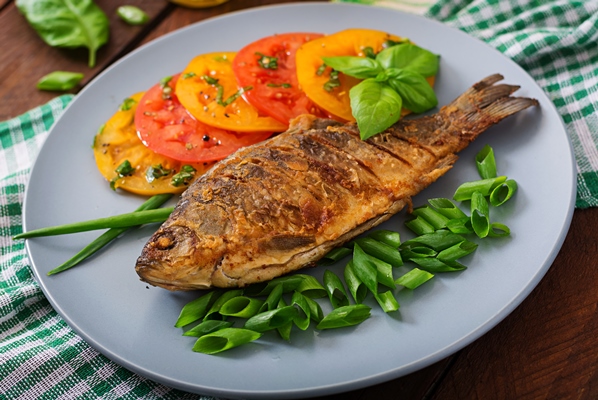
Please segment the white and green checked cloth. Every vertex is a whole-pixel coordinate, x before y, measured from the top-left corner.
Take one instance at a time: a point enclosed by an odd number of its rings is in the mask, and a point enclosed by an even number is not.
[[[143,378],[110,361],[93,349],[74,333],[51,307],[33,278],[22,241],[14,241],[10,238],[22,230],[22,201],[30,167],[50,127],[73,96],[62,96],[19,117],[0,124],[0,399],[54,399],[58,398],[109,399],[208,399],[208,397],[189,394],[172,389]],[[598,206],[598,0],[441,0],[435,3],[424,0],[362,0],[357,2],[421,13],[467,32],[483,40],[517,62],[531,74],[550,97],[561,114],[574,147],[578,171],[577,209]]]

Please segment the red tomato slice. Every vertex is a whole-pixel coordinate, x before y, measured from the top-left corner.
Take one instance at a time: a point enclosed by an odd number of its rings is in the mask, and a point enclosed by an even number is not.
[[[262,38],[246,46],[238,52],[233,61],[233,69],[237,82],[240,87],[252,86],[251,90],[244,92],[244,98],[261,112],[287,125],[289,120],[303,114],[313,114],[323,117],[327,117],[306,95],[300,88],[297,77],[295,57],[296,51],[300,46],[309,41],[324,36],[318,33],[284,33]]]
[[[156,153],[181,161],[194,163],[216,161],[224,158],[238,149],[261,141],[271,136],[273,132],[256,132],[242,134],[209,126],[197,120],[182,106],[174,92],[180,74],[176,74],[167,82],[158,84],[149,89],[141,99],[135,115],[135,124],[139,137],[145,145]]]

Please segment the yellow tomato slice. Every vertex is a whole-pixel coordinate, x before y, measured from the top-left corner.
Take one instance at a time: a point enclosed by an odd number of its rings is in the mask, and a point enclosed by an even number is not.
[[[239,132],[273,131],[278,132],[286,130],[288,125],[267,116],[260,115],[257,109],[245,101],[240,94],[232,67],[232,61],[237,53],[233,52],[221,52],[200,55],[194,58],[186,67],[177,83],[175,92],[180,102],[195,118],[204,123],[219,128]]]
[[[347,121],[355,121],[351,112],[349,90],[361,80],[339,73],[340,86],[328,91],[324,89],[325,84],[329,81],[331,68],[327,68],[322,74],[321,68],[323,64],[322,57],[349,56],[365,57],[364,49],[369,46],[376,54],[384,49],[386,40],[398,41],[403,40],[398,36],[381,31],[366,29],[349,29],[304,43],[297,51],[296,60],[298,80],[301,88],[312,101],[320,107],[340,119]],[[433,86],[434,78],[428,78],[428,82]],[[409,110],[404,110],[403,114],[408,114]]]
[[[124,104],[105,124],[95,138],[93,147],[96,164],[100,172],[109,182],[113,182],[115,188],[120,188],[133,193],[149,196],[164,193],[180,193],[186,189],[188,183],[202,175],[213,164],[193,164],[181,162],[155,153],[144,145],[138,137],[134,122],[134,117],[137,105],[144,93],[138,93],[125,100]],[[182,165],[190,165],[196,170],[192,179],[181,185],[175,187],[172,183],[173,176],[181,171]],[[159,165],[169,174],[158,178],[153,177],[147,178],[148,169]],[[132,174],[120,177],[116,170],[126,159],[133,169]]]

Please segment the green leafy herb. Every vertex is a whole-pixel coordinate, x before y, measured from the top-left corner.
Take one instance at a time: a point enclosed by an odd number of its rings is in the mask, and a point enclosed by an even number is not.
[[[83,73],[79,73],[64,71],[54,71],[44,76],[38,81],[37,86],[38,90],[53,91],[65,91],[76,87],[79,83],[84,77]]]
[[[188,79],[196,76],[196,73],[194,72],[190,72],[186,73],[182,75],[182,79]]]
[[[207,75],[203,75],[202,78],[209,84],[213,86],[217,89],[216,100],[217,103],[222,106],[225,107],[229,105],[245,92],[253,89],[253,86],[247,86],[240,89],[235,93],[230,96],[225,100],[223,98],[223,94],[224,90],[223,86],[219,82],[219,80],[214,78]]]
[[[111,189],[115,190],[116,188],[116,182],[120,179],[126,176],[129,176],[133,174],[135,170],[130,163],[129,160],[125,160],[114,170],[117,174],[117,176],[110,181],[110,185]]]
[[[143,25],[149,21],[149,16],[143,10],[138,7],[130,5],[125,5],[118,7],[116,12],[119,17],[125,22],[130,25]]]
[[[263,54],[259,52],[256,52],[255,55],[259,57],[257,61],[259,65],[261,68],[274,70],[278,69],[278,58],[276,57],[268,56]]]
[[[150,183],[157,179],[167,176],[171,173],[173,172],[173,170],[164,168],[161,164],[160,164],[149,167],[146,172],[146,180]]]
[[[191,181],[195,175],[196,171],[191,165],[182,165],[180,172],[174,175],[171,180],[171,184],[176,187],[183,185],[187,185]]]
[[[136,103],[136,102],[134,99],[130,98],[126,98],[123,102],[120,107],[120,111],[127,111],[131,109]]]
[[[435,93],[425,78],[436,74],[438,70],[438,56],[428,51],[410,43],[403,43],[384,49],[374,57],[366,52],[367,57],[326,57],[322,60],[335,71],[363,80],[351,89],[349,93],[352,113],[356,120],[363,141],[383,131],[399,120],[403,106],[417,113],[426,111],[436,106],[438,102]],[[327,82],[324,87],[328,92],[340,84],[339,78],[336,74],[333,80]]]
[[[19,10],[42,39],[50,46],[68,48],[87,47],[89,51],[88,67],[94,67],[96,63],[96,53],[99,48],[108,41],[109,33],[109,21],[105,13],[91,0],[84,1],[66,0],[17,0],[16,4]]]
[[[353,115],[356,119],[360,133],[361,139],[365,140],[383,131],[392,125],[400,119],[402,107],[402,98],[387,84],[379,82],[374,79],[366,79],[350,89],[350,101]]]
[[[338,71],[332,70],[329,76],[329,80],[325,83],[323,87],[327,92],[331,92],[335,88],[340,86],[339,73]]]

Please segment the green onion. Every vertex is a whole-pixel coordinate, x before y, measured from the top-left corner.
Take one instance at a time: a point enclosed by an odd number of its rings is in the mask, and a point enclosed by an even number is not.
[[[484,179],[489,179],[497,177],[497,169],[493,150],[488,144],[475,156],[476,165],[481,178]]]
[[[422,235],[432,233],[434,232],[434,227],[428,222],[420,216],[417,216],[413,219],[409,220],[405,222],[405,226],[411,230],[417,235]]]
[[[481,193],[476,191],[473,194],[471,198],[471,223],[474,231],[478,237],[483,238],[488,236],[490,228],[489,215],[489,206],[487,201]]]
[[[328,252],[323,258],[318,261],[318,265],[323,266],[329,266],[351,254],[352,250],[346,247],[337,247]]]
[[[453,233],[458,234],[466,234],[473,233],[473,229],[471,226],[471,218],[467,216],[463,218],[453,219],[448,221],[447,225],[447,229]]]
[[[282,293],[288,293],[297,290],[304,280],[306,275],[298,274],[296,275],[292,275],[275,278],[267,282],[262,282],[250,285],[245,290],[245,294],[249,296],[268,296],[279,284],[282,285]]]
[[[292,297],[291,301],[291,305],[298,305],[298,311],[300,311],[293,321],[298,328],[302,330],[306,330],[309,326],[311,319],[311,308],[308,302],[308,298],[298,292],[295,292]]]
[[[493,189],[490,194],[489,199],[491,204],[496,207],[500,206],[510,199],[514,195],[517,190],[518,186],[515,180],[509,179],[502,184]]]
[[[369,237],[355,239],[354,242],[358,244],[364,252],[374,257],[392,265],[393,267],[397,267],[403,265],[403,261],[400,253],[397,248]]]
[[[336,308],[324,317],[316,327],[318,329],[331,329],[352,326],[359,324],[371,316],[371,307],[361,304],[356,304],[352,305]]]
[[[177,320],[174,326],[177,327],[182,327],[203,318],[222,292],[218,291],[211,291],[206,294],[188,303],[183,307]]]
[[[416,268],[415,268],[398,278],[395,282],[398,285],[400,285],[412,290],[413,290],[434,277],[433,273]]]
[[[435,198],[433,199],[429,199],[428,202],[437,212],[452,220],[454,219],[467,218],[467,215],[460,209],[450,200],[446,198]]]
[[[213,319],[222,320],[227,318],[220,313],[221,307],[231,299],[235,297],[243,295],[243,290],[241,289],[232,290],[226,291],[220,296],[213,303],[210,308],[204,316],[204,320],[208,320]]]
[[[502,223],[494,222],[490,225],[489,235],[487,236],[494,237],[505,237],[510,235],[510,228]]]
[[[438,253],[437,251],[429,247],[423,246],[412,246],[404,248],[401,252],[402,257],[407,260],[412,260],[416,258],[426,258],[435,257]]]
[[[305,299],[310,308],[310,319],[317,323],[321,321],[323,318],[323,312],[321,307],[319,303],[312,299],[308,297],[304,296]]]
[[[258,311],[261,312],[268,311],[277,308],[283,294],[283,283],[277,283],[274,287]],[[247,291],[244,292],[247,294]]]
[[[392,268],[393,266],[381,260],[366,253],[366,256],[373,265],[375,265],[377,271],[377,275],[376,280],[377,278],[378,283],[382,284],[390,288],[394,289],[395,287]]]
[[[193,351],[208,354],[215,354],[250,342],[256,340],[261,337],[261,333],[246,329],[229,327],[229,328],[220,329],[215,332],[202,336],[198,339],[193,347]]]
[[[345,281],[350,292],[356,304],[361,304],[365,298],[368,292],[368,289],[363,283],[356,275],[354,270],[353,259],[347,263],[344,271],[344,275]]]
[[[299,314],[298,309],[291,305],[260,313],[248,319],[245,323],[244,328],[259,332],[264,332],[282,327],[295,319]]]
[[[332,306],[334,308],[340,308],[338,307],[349,305],[349,300],[344,287],[339,277],[331,271],[327,269],[324,273],[323,279],[326,290]]]
[[[301,293],[305,296],[313,299],[316,298],[322,298],[327,296],[326,290],[318,280],[312,276],[303,274],[299,274],[295,276],[299,276],[303,278],[300,284],[296,290]]]
[[[130,228],[126,227],[124,228],[113,228],[108,230],[82,249],[67,261],[47,273],[47,275],[51,275],[70,269],[97,252],[117,237],[128,230]],[[138,208],[135,212],[146,210],[154,209],[159,207],[173,196],[170,194],[159,194],[151,197]]]
[[[453,197],[454,201],[459,201],[470,200],[474,192],[480,192],[484,196],[489,196],[493,189],[505,182],[507,178],[506,176],[498,176],[498,177],[473,181],[468,182],[464,183],[457,188]]]
[[[401,246],[401,250],[421,246],[425,246],[437,251],[441,251],[463,241],[464,239],[461,235],[455,234],[446,230],[442,230],[429,234],[422,235],[404,242]]]
[[[437,258],[420,258],[418,259],[412,259],[413,262],[417,264],[420,268],[429,272],[451,272],[463,270],[467,267],[463,265],[456,261],[443,261]]]
[[[377,276],[378,274],[376,266],[372,263],[366,253],[362,250],[358,244],[355,244],[354,248],[353,263],[353,270],[358,279],[373,293],[377,293],[377,283],[378,285]]]
[[[248,296],[238,296],[233,298],[232,298],[222,305],[219,311],[220,315],[226,316],[244,318],[250,318],[258,313],[264,301],[259,299],[247,297]]]
[[[281,337],[282,338],[287,341],[290,341],[290,337],[293,325],[293,320],[277,328],[276,329],[278,333]],[[277,308],[282,308],[287,307],[287,305],[283,298],[281,298],[278,303]]]
[[[200,323],[182,334],[184,336],[200,337],[212,333],[221,329],[231,327],[234,323],[227,321],[207,320]]]
[[[75,233],[110,228],[126,228],[151,223],[164,222],[173,211],[173,207],[139,211],[108,217],[85,221],[37,229],[16,235],[13,239],[21,239],[44,236],[50,236]]]
[[[458,259],[466,256],[470,254],[477,249],[478,245],[476,243],[466,240],[462,241],[462,242],[443,250],[437,254],[437,258],[443,261],[454,261]]]
[[[400,233],[388,230],[377,230],[369,233],[368,236],[373,239],[386,244],[394,248],[398,248],[401,244]]]
[[[446,227],[446,225],[449,220],[449,218],[445,216],[441,213],[434,209],[426,205],[421,207],[415,208],[412,212],[412,214],[418,217],[422,218],[432,226],[434,230],[438,230]]]
[[[393,294],[392,291],[385,291],[387,292],[379,293],[375,294],[375,298],[382,309],[386,313],[392,312],[398,310],[400,306]]]

